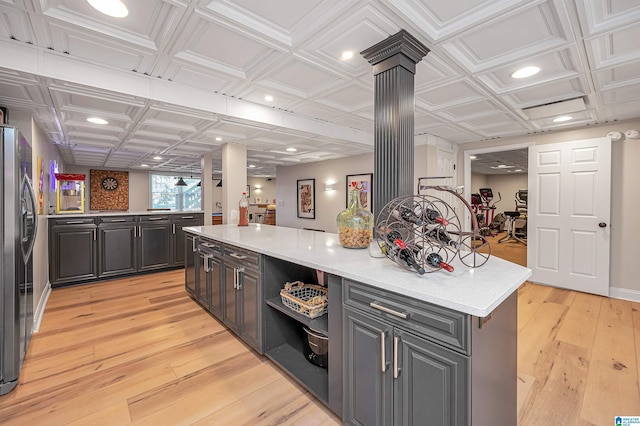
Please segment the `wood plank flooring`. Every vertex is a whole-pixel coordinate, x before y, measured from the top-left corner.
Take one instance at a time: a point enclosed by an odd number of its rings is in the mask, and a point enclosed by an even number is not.
[[[40,332],[33,336],[19,385],[13,392],[0,398],[0,425],[6,425],[325,425],[339,425],[339,419],[269,361],[253,352],[191,299],[183,289],[184,271],[171,271],[81,286],[55,289],[49,298]],[[518,291],[518,313],[519,423],[523,426],[570,425],[611,425],[615,415],[640,415],[640,304],[526,283]],[[526,258],[526,248],[518,243],[492,244],[492,253],[521,264]]]

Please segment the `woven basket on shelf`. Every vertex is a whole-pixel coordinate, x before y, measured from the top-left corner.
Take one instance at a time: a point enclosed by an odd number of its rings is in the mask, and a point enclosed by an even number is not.
[[[323,315],[327,312],[328,300],[326,288],[321,286],[309,284],[305,284],[300,281],[286,283],[284,288],[280,292],[281,297],[283,304],[292,310],[298,313],[313,319]]]

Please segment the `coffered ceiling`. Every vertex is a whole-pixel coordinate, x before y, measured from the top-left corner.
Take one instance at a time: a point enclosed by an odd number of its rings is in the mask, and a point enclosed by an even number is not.
[[[460,144],[476,141],[640,117],[640,2],[636,0],[280,0],[124,0],[130,15],[121,19],[102,15],[83,0],[0,0],[0,105],[31,112],[44,132],[58,147],[65,163],[94,167],[136,169],[144,167],[164,171],[198,171],[200,155],[211,154],[217,171],[221,170],[221,145],[234,142],[248,146],[249,175],[274,176],[275,167],[354,155],[373,151],[373,80],[371,67],[358,53],[404,28],[432,50],[417,66],[415,131],[417,144],[426,143],[429,134]],[[514,79],[510,74],[526,65],[535,65],[542,70],[530,78]],[[551,120],[564,108],[573,119],[559,124]],[[109,122],[106,126],[87,123],[88,116],[100,116]],[[340,59],[346,49],[355,52],[351,60]]]

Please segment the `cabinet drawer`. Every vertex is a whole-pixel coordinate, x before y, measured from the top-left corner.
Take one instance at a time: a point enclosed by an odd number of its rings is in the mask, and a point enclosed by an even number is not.
[[[200,240],[197,244],[197,250],[202,253],[209,255],[214,255],[219,257],[222,256],[223,250],[223,244],[212,240]]]
[[[98,222],[99,224],[116,223],[114,224],[123,223],[135,223],[136,221],[136,216],[114,216],[112,217],[102,217],[98,218]]]
[[[52,219],[52,225],[85,225],[89,224],[90,225],[94,224],[94,217],[89,217],[85,218],[79,217],[73,217],[75,218],[57,219]]]
[[[201,214],[176,214],[171,217],[172,222],[177,222],[188,221],[199,222],[203,220],[203,215]]]
[[[237,263],[239,262],[244,267],[255,269],[259,270],[260,266],[260,254],[252,251],[228,245],[224,245],[224,257],[225,261],[234,261]]]
[[[139,217],[139,221],[142,223],[164,221],[168,221],[170,216],[166,215],[142,215],[140,216]]]
[[[469,339],[470,327],[470,319],[468,315],[455,311],[413,299],[394,293],[350,281],[345,279],[343,283],[343,300],[346,305],[352,306],[406,329],[428,338],[445,346],[468,354],[470,350]]]

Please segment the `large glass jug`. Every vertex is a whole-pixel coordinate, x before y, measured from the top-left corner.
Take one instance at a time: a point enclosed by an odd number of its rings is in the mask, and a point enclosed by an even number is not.
[[[360,200],[362,191],[357,188],[357,183],[352,181],[350,191],[350,199],[349,206],[336,217],[340,244],[346,248],[360,248],[358,249],[368,248],[372,239],[374,218],[372,213],[362,207]]]

